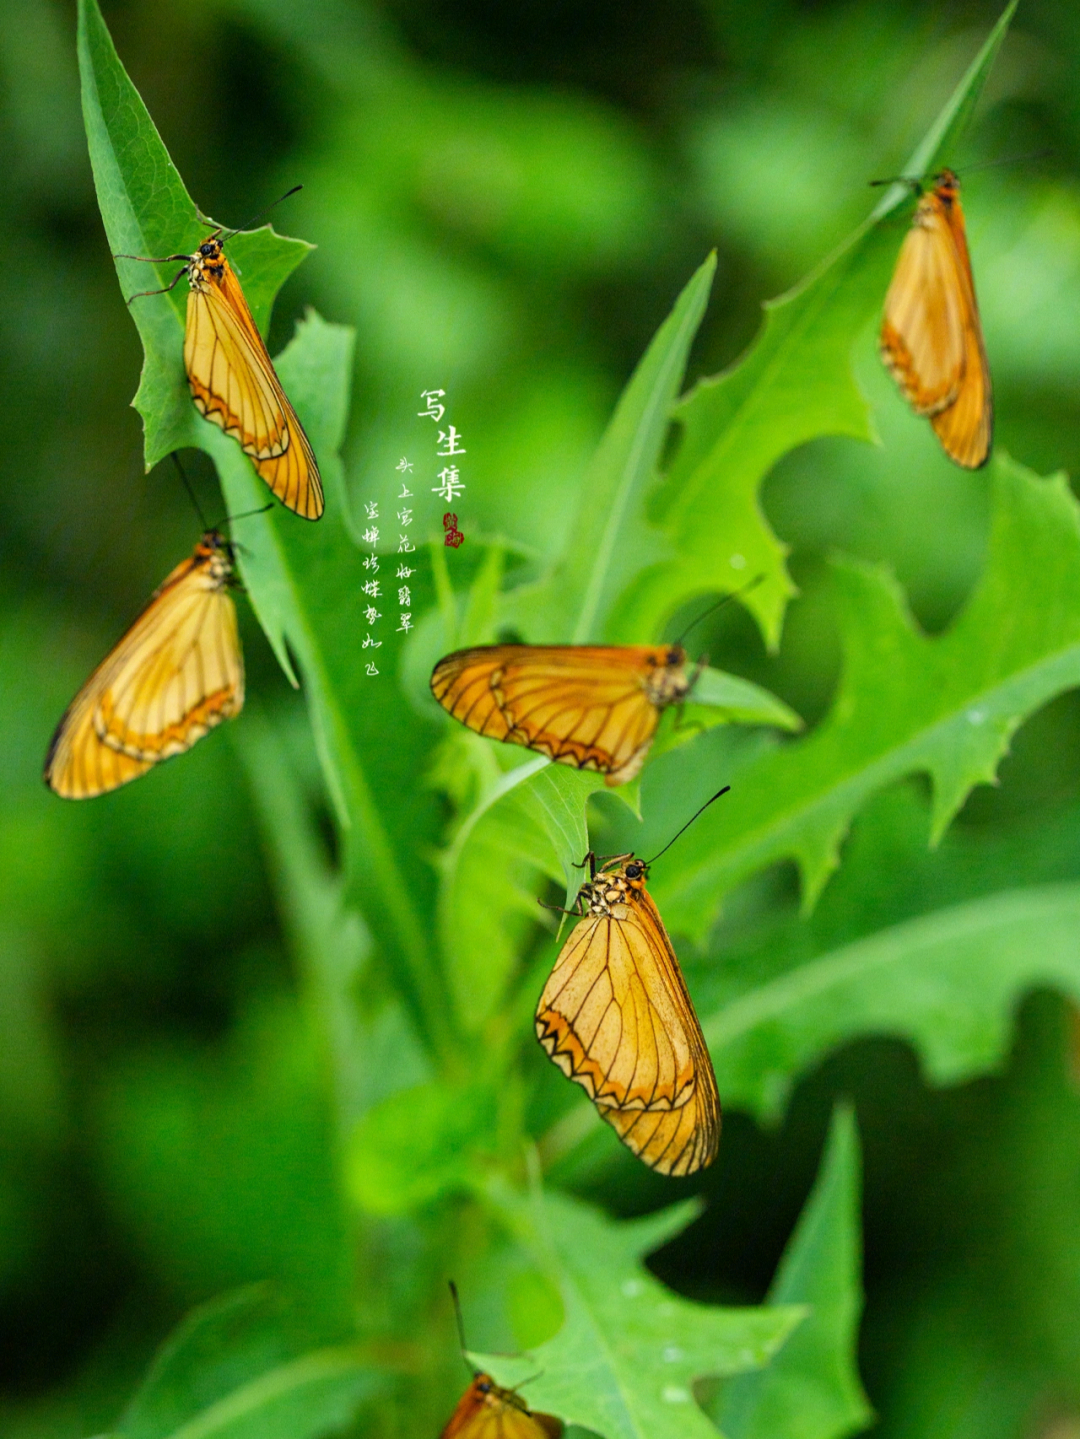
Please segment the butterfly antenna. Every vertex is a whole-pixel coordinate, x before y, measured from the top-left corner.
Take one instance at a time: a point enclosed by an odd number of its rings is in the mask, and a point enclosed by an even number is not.
[[[730,790],[731,786],[726,785],[707,800],[654,857],[645,863],[647,869],[672,846],[676,841],[700,816],[712,803]]]
[[[256,515],[263,514],[275,508],[274,502],[272,501],[262,506],[235,516],[227,515],[225,520],[231,525],[239,521]]]
[[[1049,146],[1035,151],[987,160],[957,168],[957,173],[965,178],[969,175],[991,168],[1014,164],[1031,163],[1052,156],[1054,152]]]
[[[760,573],[742,587],[723,596],[694,619],[684,630],[674,644],[681,646],[688,633],[706,618],[720,609],[733,600],[747,594],[763,582],[766,577],[764,573]]]
[[[871,187],[882,187],[897,184],[902,184],[908,186],[917,193],[922,191],[923,179],[902,175],[872,180],[868,182]]]
[[[470,1372],[475,1378],[476,1372],[470,1364],[466,1356],[467,1348],[462,1311],[456,1283],[451,1279],[448,1283],[453,1303],[459,1340],[459,1344],[462,1358]]]
[[[171,455],[184,486],[200,520],[204,534],[212,529],[202,509],[188,477],[180,461],[178,453],[174,451]]]
[[[242,231],[249,230],[257,223],[266,217],[272,209],[302,189],[302,184],[297,184],[276,200],[255,215],[246,223],[224,236],[222,243],[226,242]]]
[[[545,1371],[541,1369],[512,1387],[508,1392],[516,1394],[526,1385],[534,1383],[538,1379],[542,1377]]]

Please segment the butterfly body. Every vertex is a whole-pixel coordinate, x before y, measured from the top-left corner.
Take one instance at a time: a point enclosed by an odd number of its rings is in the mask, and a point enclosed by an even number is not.
[[[605,774],[607,785],[622,784],[640,772],[664,708],[687,698],[693,682],[686,672],[686,653],[680,646],[538,646],[510,644],[478,647],[449,654],[436,664],[430,682],[435,699],[454,717],[481,735],[533,749],[560,763]]]
[[[975,292],[957,176],[947,169],[937,176],[932,187],[920,194],[912,224],[904,240],[886,299],[880,338],[881,357],[915,413],[928,417],[947,455],[964,468],[977,468],[986,462],[991,448],[993,420],[992,389]]]
[[[499,1386],[486,1373],[477,1373],[459,1402],[441,1435],[441,1439],[558,1439],[564,1430],[561,1422],[552,1415],[532,1412],[516,1392]]]
[[[59,723],[46,757],[44,779],[63,798],[88,798],[110,791],[144,774],[157,763],[185,752],[217,725],[241,711],[244,698],[244,679],[235,608],[229,592],[233,574],[232,547],[217,531],[206,532],[190,558],[180,563],[157,589],[140,616],[84,684]]]
[[[646,886],[647,866],[630,854],[606,859],[579,891],[576,909],[582,916],[565,943],[539,1001],[535,1029],[541,1045],[566,1076],[582,1086],[601,1114],[640,1159],[663,1174],[686,1175],[710,1164],[718,1147],[720,1120],[719,1099],[707,1048],[670,940]]]

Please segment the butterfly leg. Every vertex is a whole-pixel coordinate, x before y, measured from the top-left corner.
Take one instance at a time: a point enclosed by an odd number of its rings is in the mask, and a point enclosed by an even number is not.
[[[680,703],[675,706],[675,718],[673,727],[676,732],[681,732],[684,728],[697,733],[705,733],[706,726],[701,721],[684,722],[685,716],[685,703]]]
[[[128,258],[139,262],[161,264],[177,261],[189,262],[191,258],[188,254],[176,254],[164,257],[146,257],[119,252],[113,254],[113,258]]]
[[[129,306],[134,299],[149,296],[168,293],[176,286],[180,279],[188,273],[188,268],[186,264],[177,274],[169,285],[156,290],[145,292],[138,292],[129,297],[126,302]],[[183,259],[188,257],[174,256],[158,261],[151,261],[155,263],[164,263],[168,260]],[[124,258],[141,259],[145,257],[129,256],[119,256],[116,258]]]
[[[572,909],[566,909],[560,906],[552,905],[542,900],[537,901],[541,906],[558,913],[577,918],[583,918],[587,912],[583,905],[582,895],[579,891]]]

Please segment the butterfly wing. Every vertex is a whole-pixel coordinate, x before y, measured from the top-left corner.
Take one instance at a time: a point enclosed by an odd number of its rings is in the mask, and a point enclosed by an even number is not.
[[[683,1177],[708,1166],[715,1157],[719,1131],[715,1127],[718,1107],[714,1105],[711,1117],[706,1106],[695,1100],[678,1109],[658,1112],[648,1111],[619,1110],[608,1107],[598,1107],[599,1115],[615,1129],[623,1143],[648,1166],[669,1177]],[[718,1137],[710,1141],[710,1131]]]
[[[104,793],[140,776],[157,763],[188,750],[213,727],[240,711],[245,692],[235,607],[220,575],[221,559],[199,549],[194,558],[184,561],[169,575],[137,621],[85,683],[63,717],[52,740],[45,766],[45,781],[63,798],[88,798]]]
[[[604,1118],[643,1162],[665,1174],[688,1175],[712,1162],[719,1140],[719,1102],[711,1061],[676,958],[658,912],[649,895],[643,891],[627,903],[612,904],[609,915],[591,915],[579,922],[567,940],[541,996],[536,1015],[536,1032],[549,1057],[587,1092]]]
[[[931,417],[931,423],[947,455],[964,468],[979,468],[987,461],[992,443],[993,411],[991,380],[978,310],[961,206],[957,196],[948,209],[948,220],[953,242],[959,288],[963,297],[962,309],[964,354],[963,377],[959,390],[952,404]]]
[[[663,646],[548,646],[500,645],[461,650],[438,661],[431,678],[432,693],[450,714],[481,735],[531,748],[561,763],[605,774],[608,785],[622,784],[639,773],[655,734],[662,707],[684,696],[689,690],[682,658],[676,666],[668,663],[673,650]]]
[[[952,404],[960,388],[965,354],[962,297],[957,282],[954,244],[947,219],[932,195],[922,197],[913,222],[903,242],[885,304],[881,338],[882,357],[908,402],[919,415],[931,415]]]
[[[992,417],[991,383],[978,313],[959,197],[946,203],[933,191],[921,197],[912,226],[903,243],[885,303],[880,345],[883,359],[915,413],[928,416],[947,454],[958,464],[974,469],[986,461],[991,443]]]
[[[201,285],[189,291],[184,353],[185,365],[194,402],[200,413],[238,440],[259,474],[285,506],[307,519],[319,519],[324,507],[321,478],[311,445],[280,383],[235,274],[222,255],[220,280],[206,275]]]
[[[478,1375],[463,1395],[441,1435],[441,1439],[559,1439],[563,1432],[563,1424],[553,1416],[529,1411],[517,1395],[496,1385],[485,1375]]]

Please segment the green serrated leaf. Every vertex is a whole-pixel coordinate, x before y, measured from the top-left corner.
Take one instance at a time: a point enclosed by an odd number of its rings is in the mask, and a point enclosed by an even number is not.
[[[540,638],[583,643],[601,638],[619,623],[610,616],[611,605],[640,569],[663,558],[669,550],[663,536],[642,519],[644,495],[655,482],[657,467],[670,422],[670,410],[684,374],[688,353],[705,310],[717,261],[711,254],[690,280],[636,368],[619,401],[580,488],[581,499],[567,554],[545,583],[506,596],[506,617]]]
[[[993,518],[985,574],[959,617],[945,633],[932,638],[918,632],[895,582],[882,569],[849,561],[836,561],[844,658],[842,677],[830,712],[810,737],[769,750],[740,773],[722,814],[706,813],[681,842],[680,864],[658,878],[655,889],[668,926],[701,935],[713,919],[722,894],[751,873],[778,860],[794,858],[802,874],[805,907],[810,909],[838,861],[839,848],[854,814],[869,796],[903,775],[925,771],[933,781],[933,835],[940,835],[975,784],[992,781],[1017,725],[1051,697],[1080,682],[1080,512],[1062,476],[1041,480],[999,453],[992,462]]]
[[[803,722],[793,710],[767,691],[740,677],[705,668],[695,684],[690,701],[663,713],[650,754],[653,759],[692,740],[705,731],[722,725],[735,724],[765,726],[791,731],[803,729]],[[640,817],[639,806],[632,806]]]
[[[577,865],[589,846],[585,818],[588,795],[603,787],[603,777],[552,764],[545,756],[532,756],[504,771],[498,767],[510,755],[516,760],[521,752],[505,746],[494,746],[465,731],[457,738],[456,754],[481,777],[481,786],[473,807],[461,820],[450,844],[439,855],[439,932],[450,984],[462,1030],[472,1033],[481,1028],[501,1000],[518,964],[523,939],[541,915],[536,903],[546,878],[566,883],[571,900],[581,885],[582,873]]]
[[[794,732],[803,728],[803,721],[792,709],[766,690],[740,677],[706,667],[700,673],[694,685],[690,702],[685,706],[688,716],[695,718],[694,712],[705,707],[722,711],[725,722],[766,725]]]
[[[589,796],[606,788],[604,776],[593,772],[579,771],[568,765],[549,764],[533,776],[522,793],[525,802],[540,822],[560,863],[566,881],[568,909],[583,880],[582,861],[590,848],[586,818],[586,807]]]
[[[835,1111],[817,1179],[783,1255],[768,1296],[768,1304],[806,1304],[810,1314],[764,1370],[732,1378],[724,1386],[713,1412],[726,1439],[842,1439],[867,1427],[874,1417],[860,1382],[856,1360],[859,1322],[862,1308],[860,1222],[860,1159],[858,1135],[853,1111],[846,1104]]]
[[[123,68],[95,0],[79,0],[78,47],[84,120],[98,201],[113,256],[157,257],[192,253],[208,233],[139,95]],[[169,294],[148,295],[133,301],[130,308],[144,346],[144,367],[134,405],[144,420],[146,468],[183,446],[207,446],[207,433],[215,429],[194,410],[185,376],[182,354],[188,287],[183,279]],[[277,235],[268,226],[230,238],[227,255],[242,278],[245,295],[257,325],[265,332],[276,292],[313,246]],[[117,257],[117,271],[124,297],[172,284],[178,263],[151,265]]]
[[[1080,887],[1064,884],[1009,891],[949,907],[912,919],[819,956],[706,1017],[703,1026],[725,1104],[748,1108],[771,1120],[781,1112],[793,1083],[825,1055],[856,1036],[883,1035],[906,1039],[914,1045],[928,1079],[938,1085],[958,1083],[999,1066],[1007,1053],[1014,1009],[1022,993],[1043,984],[1080,999],[1080,958],[1076,942],[1080,920]]]
[[[347,1423],[360,1403],[380,1387],[380,1375],[356,1349],[343,1346],[298,1352],[298,1333],[294,1318],[270,1290],[259,1286],[229,1293],[193,1311],[159,1350],[143,1383],[121,1420],[118,1433],[124,1439],[313,1439]]]
[[[508,1388],[529,1379],[529,1406],[612,1439],[707,1439],[716,1433],[693,1397],[693,1381],[708,1375],[728,1375],[760,1367],[774,1355],[806,1313],[801,1306],[726,1308],[692,1303],[674,1294],[653,1277],[641,1260],[689,1224],[698,1211],[695,1202],[675,1206],[642,1220],[614,1223],[580,1202],[548,1193],[532,1212],[510,1200],[511,1222],[558,1289],[567,1318],[556,1336],[524,1357],[476,1355],[472,1358]]]
[[[653,502],[652,519],[669,541],[671,556],[648,571],[619,605],[617,631],[620,638],[649,633],[673,607],[702,592],[726,590],[739,578],[764,577],[741,601],[756,617],[769,647],[778,646],[786,606],[795,591],[784,564],[786,548],[772,532],[759,506],[758,491],[767,473],[784,454],[820,435],[842,435],[867,441],[875,439],[866,402],[854,379],[851,348],[883,299],[900,237],[880,220],[911,196],[906,186],[891,186],[869,219],[797,288],[767,305],[763,327],[748,352],[729,371],[700,383],[674,410],[684,432],[673,463]],[[905,173],[923,175],[954,149],[989,74],[1017,4],[1011,1],[910,161]]]
[[[461,844],[456,841],[442,856],[443,882],[440,888],[440,939],[459,1024],[464,1033],[480,1030],[505,998],[506,988],[517,967],[525,938],[540,916],[537,899],[547,875],[562,874],[537,816],[522,800],[520,791],[504,791],[504,801],[486,808],[474,824],[470,815],[463,830]]]

